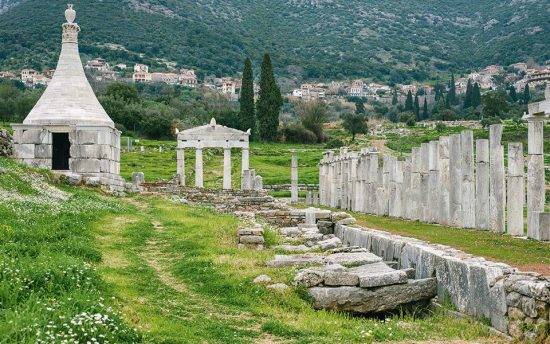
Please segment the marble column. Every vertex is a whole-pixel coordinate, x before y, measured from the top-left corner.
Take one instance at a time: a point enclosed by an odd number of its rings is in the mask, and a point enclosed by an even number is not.
[[[201,188],[203,187],[203,153],[202,148],[196,148],[195,155],[195,186]]]
[[[249,170],[249,148],[242,148],[241,152],[242,156],[242,166],[241,171]]]
[[[389,204],[389,216],[396,217],[402,217],[402,195],[403,173],[403,161],[399,161],[394,157],[392,157],[392,163],[390,177]]]
[[[420,188],[419,192],[420,198],[420,208],[421,210],[419,214],[420,220],[423,222],[429,222],[430,215],[430,211],[428,207],[429,181],[429,143],[422,143],[420,149]]]
[[[410,187],[409,200],[410,220],[420,220],[422,216],[422,209],[420,200],[421,172],[420,174],[421,165],[420,148],[416,147],[412,148],[411,159],[411,178]]]
[[[231,159],[231,148],[225,148],[224,151],[224,164],[223,185],[223,189],[227,189],[225,190],[231,189]]]
[[[291,161],[291,203],[297,203],[298,201],[298,161],[297,156],[292,156]]]
[[[507,233],[514,236],[524,236],[524,223],[523,212],[525,201],[524,163],[523,147],[522,143],[508,143],[508,160],[507,201]]]
[[[428,180],[429,187],[428,198],[429,220],[430,223],[437,223],[439,220],[439,205],[440,198],[439,171],[439,141],[431,141],[429,144],[429,182]]]
[[[347,209],[355,211],[356,209],[356,193],[358,192],[357,183],[357,168],[359,157],[355,154],[350,157],[349,172],[348,192],[349,196],[348,201],[348,205]]]
[[[402,190],[401,205],[401,209],[402,217],[406,219],[411,219],[410,210],[410,193],[411,187],[410,189],[411,181],[411,157],[407,157],[403,163],[403,177]]]
[[[462,204],[462,166],[461,143],[461,134],[450,135],[449,142],[450,189],[449,198],[449,221],[451,226],[459,227],[463,227]]]
[[[461,151],[462,159],[461,163],[462,175],[462,197],[461,201],[463,220],[463,227],[468,228],[475,228],[475,211],[476,207],[475,190],[474,143],[473,132],[468,130],[461,133]]]
[[[502,124],[490,125],[489,132],[490,158],[490,212],[489,229],[494,232],[499,233],[505,233],[505,218],[506,196],[505,174],[504,165],[504,149],[501,144],[501,140],[503,128]]]
[[[369,206],[371,214],[378,214],[378,203],[377,198],[378,182],[379,160],[379,152],[373,152],[370,159],[369,174],[369,185],[370,183],[369,192]]]
[[[476,166],[475,177],[476,183],[475,187],[476,201],[476,213],[475,217],[477,230],[489,230],[490,204],[489,198],[490,180],[489,153],[489,140],[485,139],[478,139],[476,142]]]
[[[178,184],[182,186],[185,186],[185,153],[184,148],[178,148],[177,151],[177,168]]]
[[[449,140],[449,136],[444,136],[439,138],[439,183],[440,187],[439,218],[438,223],[442,225],[449,225],[450,223],[449,219],[450,203],[450,181]]]
[[[544,121],[542,120],[528,118],[528,161],[527,194],[527,237],[540,240],[540,226],[537,225],[538,219],[533,216],[533,212],[544,212],[545,198],[545,177],[544,164],[543,145],[544,139],[543,135]]]

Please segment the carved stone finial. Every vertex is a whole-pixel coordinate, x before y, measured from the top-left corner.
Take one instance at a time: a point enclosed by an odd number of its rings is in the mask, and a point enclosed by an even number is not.
[[[65,16],[68,23],[73,23],[76,17],[76,12],[73,8],[73,4],[67,4],[68,7],[66,11],[65,12]]]
[[[210,124],[213,128],[214,127],[216,126],[216,122],[215,118],[212,118]]]

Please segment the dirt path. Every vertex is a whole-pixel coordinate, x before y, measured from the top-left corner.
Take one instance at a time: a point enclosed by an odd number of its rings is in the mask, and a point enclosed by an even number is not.
[[[384,154],[385,153],[389,153],[393,151],[387,147],[386,144],[387,140],[373,140],[369,142],[371,143],[370,144],[377,149],[380,153]]]

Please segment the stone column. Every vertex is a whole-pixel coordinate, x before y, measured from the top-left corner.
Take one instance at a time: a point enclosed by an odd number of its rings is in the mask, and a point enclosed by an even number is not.
[[[476,142],[476,187],[475,185],[476,193],[476,213],[475,217],[476,223],[476,228],[484,231],[489,229],[490,205],[489,197],[490,181],[489,152],[489,140],[485,139],[478,139]]]
[[[533,212],[544,212],[545,198],[545,177],[544,164],[543,145],[544,139],[543,135],[544,121],[542,120],[528,118],[528,157],[527,200],[527,237],[540,240],[540,233],[539,226],[534,222],[538,222],[538,218],[533,217]]]
[[[463,224],[464,228],[475,228],[475,212],[476,208],[475,189],[474,158],[474,151],[473,132],[468,130],[461,133],[462,173],[462,197],[461,202],[462,206]]]
[[[291,159],[291,203],[297,203],[298,201],[298,161],[297,156],[293,155]]]
[[[439,178],[440,191],[439,214],[439,218],[438,222],[442,225],[449,225],[450,195],[450,181],[449,140],[449,136],[444,136],[439,139]]]
[[[225,190],[231,189],[231,159],[231,148],[225,148],[224,151],[224,166],[223,185],[223,189],[227,189]]]
[[[502,132],[503,128],[502,124],[490,125],[489,139],[490,151],[490,217],[489,226],[490,230],[499,233],[505,233],[505,220],[506,194],[504,162],[504,149],[501,143]]]
[[[449,214],[449,221],[451,226],[459,227],[463,227],[462,198],[462,165],[461,142],[461,134],[452,134],[449,139],[449,159],[450,173]]]
[[[430,211],[428,207],[429,181],[429,143],[422,143],[420,149],[420,188],[419,192],[420,198],[420,211],[419,216],[421,221],[425,222],[429,222],[430,215]]]
[[[525,202],[524,164],[523,147],[522,143],[508,143],[508,167],[507,194],[507,224],[508,234],[515,236],[524,236],[524,231],[523,210]]]
[[[369,209],[371,214],[378,214],[378,203],[377,198],[378,182],[379,160],[379,152],[373,152],[370,157],[369,174],[369,180],[370,184],[369,191]]]
[[[411,176],[409,198],[410,220],[420,220],[422,216],[422,211],[420,199],[420,195],[421,175],[420,171],[421,167],[420,148],[416,147],[412,148],[411,159]]]
[[[241,152],[242,156],[242,165],[241,172],[247,170],[249,170],[249,148],[242,148]]]
[[[185,153],[184,148],[178,148],[177,151],[177,171],[178,181],[179,185],[184,186],[185,186]]]
[[[401,207],[402,217],[406,219],[410,219],[411,217],[410,206],[409,201],[410,203],[411,181],[411,157],[407,157],[403,163],[403,179],[402,188]]]
[[[347,209],[352,210],[356,210],[355,206],[356,204],[356,193],[358,192],[357,183],[357,174],[358,156],[355,154],[350,157],[349,168],[348,195],[349,193],[348,200],[348,205]]]
[[[429,187],[428,198],[429,220],[430,223],[437,223],[439,220],[439,203],[440,199],[439,170],[439,141],[431,141],[429,145],[429,182],[428,180]]]
[[[202,148],[196,148],[195,157],[195,186],[201,188],[203,187],[203,153]]]
[[[389,216],[396,217],[402,217],[403,208],[402,210],[402,196],[403,174],[403,161],[399,161],[394,157],[392,157],[392,167],[390,176],[390,190],[389,195],[390,199],[389,204]]]

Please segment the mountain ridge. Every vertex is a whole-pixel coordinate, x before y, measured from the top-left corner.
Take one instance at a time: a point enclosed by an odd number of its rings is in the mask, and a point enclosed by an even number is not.
[[[264,51],[272,54],[277,74],[288,75],[287,65],[303,69],[302,77],[306,79],[333,79],[369,76],[380,81],[399,82],[428,79],[441,72],[466,70],[492,64],[506,65],[531,59],[538,64],[550,60],[550,4],[543,0],[513,0],[474,2],[463,0],[393,0],[373,0],[366,3],[360,0],[257,0],[253,2],[242,0],[123,0],[76,0],[77,20],[83,29],[81,43],[82,52],[91,56],[104,54],[109,60],[127,59],[119,62],[146,62],[155,66],[155,59],[161,58],[177,62],[180,66],[194,68],[203,74],[234,74],[240,70],[245,57],[249,56],[258,63]],[[25,65],[40,67],[54,63],[59,49],[60,25],[65,2],[57,0],[45,2],[34,0],[0,0],[0,37],[5,37],[6,44],[0,45],[0,68],[20,68]],[[108,43],[124,46],[128,52],[113,51],[100,46]]]

